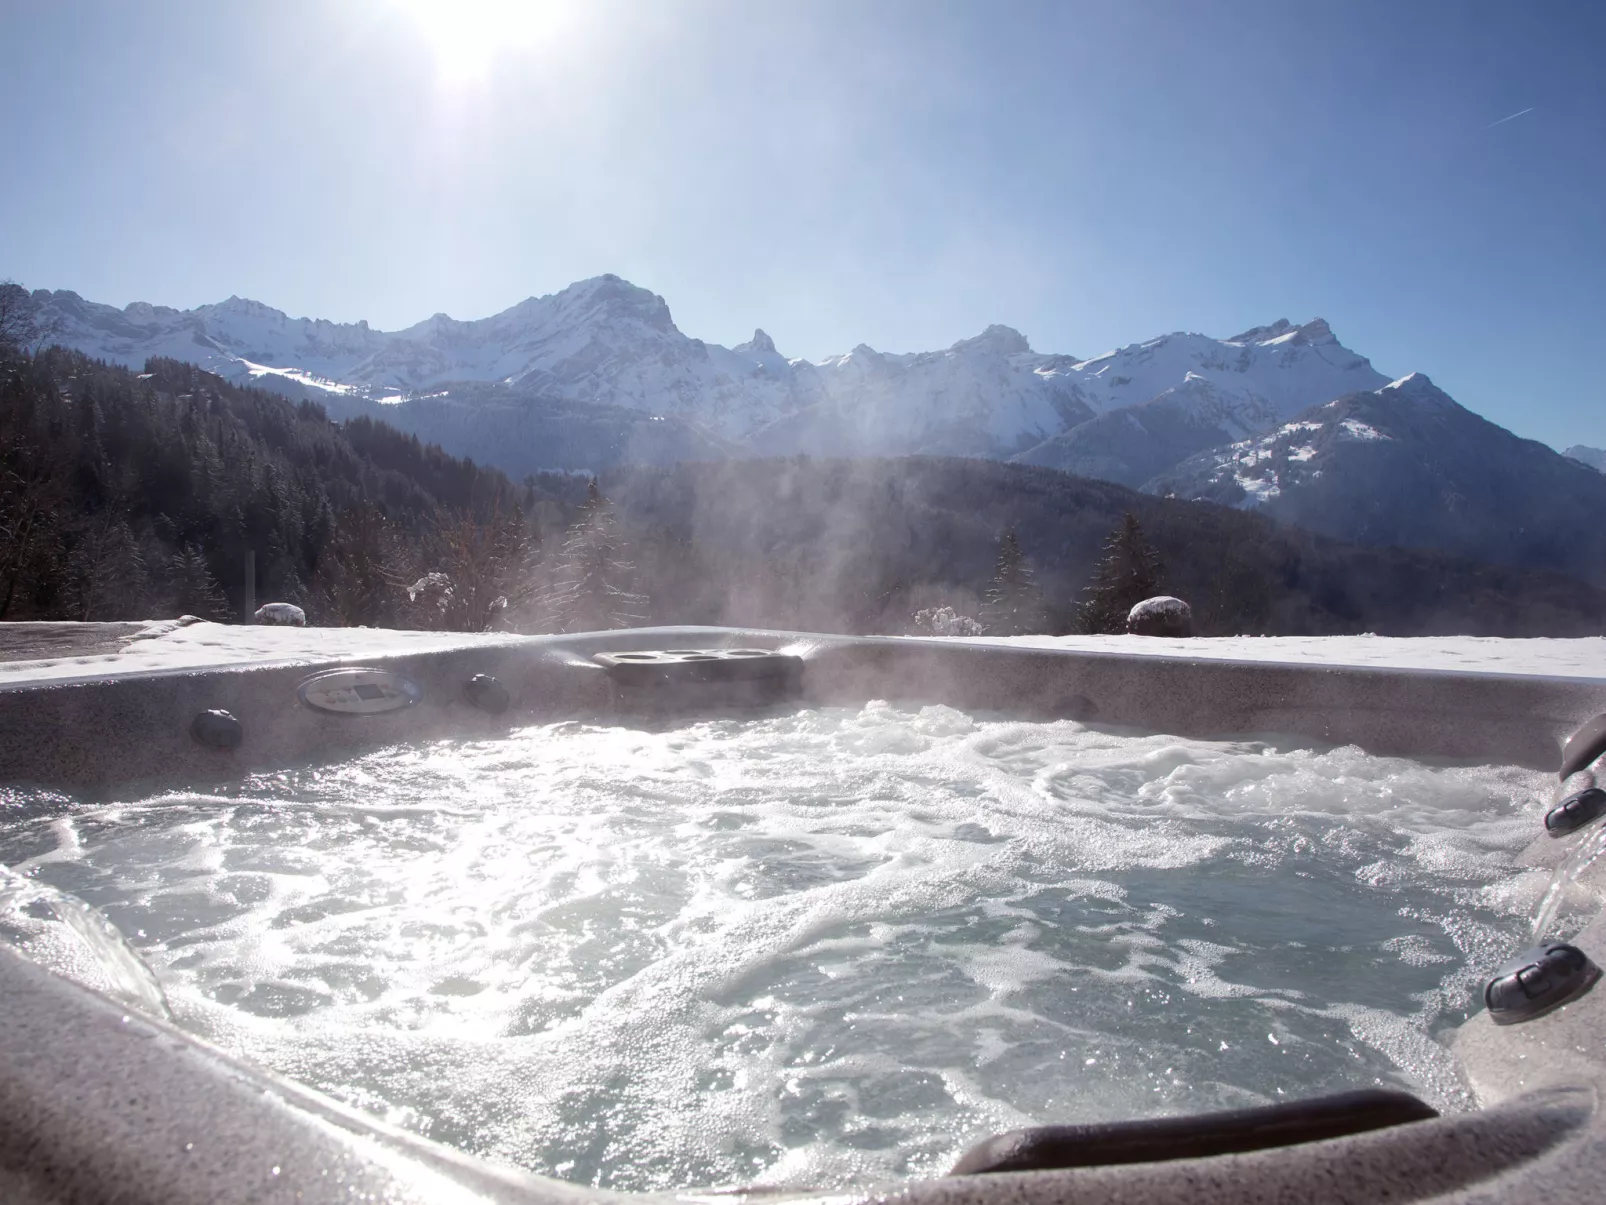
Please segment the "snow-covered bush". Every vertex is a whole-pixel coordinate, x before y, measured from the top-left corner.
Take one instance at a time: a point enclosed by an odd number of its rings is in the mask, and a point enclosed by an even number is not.
[[[454,591],[452,579],[446,573],[431,571],[405,589],[410,603],[417,604],[427,609],[432,608],[443,614],[451,603]]]
[[[913,618],[914,627],[919,634],[946,637],[965,637],[982,635],[986,630],[982,624],[972,617],[959,614],[950,605],[919,610]]]

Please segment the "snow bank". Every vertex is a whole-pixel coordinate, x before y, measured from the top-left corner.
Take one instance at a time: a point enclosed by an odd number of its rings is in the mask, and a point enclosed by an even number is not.
[[[142,623],[117,652],[0,662],[0,686],[101,678],[174,670],[196,670],[259,662],[288,663],[324,661],[443,650],[509,640],[508,633],[477,634],[376,629],[238,625],[179,620]]]
[[[1318,637],[1231,637],[1172,639],[1129,635],[1052,637],[1035,636],[967,638],[965,642],[1134,655],[1167,656],[1285,664],[1315,664],[1606,679],[1606,638],[1541,638],[1521,639],[1463,636],[1402,638],[1371,635]]]
[[[1167,656],[1288,664],[1313,664],[1606,679],[1606,638],[1556,639],[1516,639],[1467,637],[1390,638],[1377,636],[1180,638],[1117,636],[957,637],[962,642],[1147,656]],[[114,629],[122,643],[118,651],[0,662],[0,686],[101,678],[174,670],[194,670],[260,662],[288,664],[425,652],[501,643],[520,638],[508,633],[475,634],[355,628],[277,627],[177,620],[82,627]]]

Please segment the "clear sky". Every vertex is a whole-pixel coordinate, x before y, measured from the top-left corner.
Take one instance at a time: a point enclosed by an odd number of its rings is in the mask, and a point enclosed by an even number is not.
[[[687,334],[731,345],[762,325],[786,354],[816,358],[863,343],[894,352],[942,347],[998,321],[1020,328],[1038,349],[1088,356],[1175,329],[1224,335],[1277,318],[1327,317],[1341,339],[1393,376],[1423,370],[1465,404],[1527,437],[1606,447],[1606,3],[1412,1],[1271,4],[1214,0],[951,3],[613,0],[0,0],[0,129],[8,151],[0,188],[0,276],[121,305],[136,299],[187,307],[239,294],[300,314],[398,328],[440,311],[471,319],[609,270],[662,294]]]

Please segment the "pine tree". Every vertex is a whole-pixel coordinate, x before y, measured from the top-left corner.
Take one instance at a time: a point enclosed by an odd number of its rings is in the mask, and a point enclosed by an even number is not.
[[[994,574],[985,594],[979,618],[990,635],[1017,635],[1037,631],[1042,625],[1041,598],[1014,529],[1009,529],[1001,539]]]
[[[410,580],[405,541],[374,505],[356,504],[335,518],[320,554],[311,587],[311,602],[319,622],[340,626],[389,626],[395,624],[404,583]]]
[[[625,558],[614,509],[593,478],[577,521],[570,528],[558,555],[550,587],[538,597],[535,611],[541,627],[552,632],[596,631],[631,626],[646,618],[648,599],[632,590],[636,576],[634,565]]]
[[[72,618],[83,621],[141,618],[147,602],[147,569],[138,545],[126,522],[110,513],[102,513],[86,521],[76,533],[76,541],[67,557],[65,590]]]
[[[1082,632],[1090,634],[1117,634],[1125,632],[1126,615],[1136,604],[1159,593],[1162,568],[1158,555],[1148,542],[1135,515],[1129,511],[1105,541],[1102,558],[1078,608],[1078,626]]]
[[[211,572],[204,554],[194,544],[186,544],[181,551],[173,555],[169,562],[169,587],[172,609],[179,615],[194,615],[204,619],[221,620],[228,618],[229,610],[226,599]]]

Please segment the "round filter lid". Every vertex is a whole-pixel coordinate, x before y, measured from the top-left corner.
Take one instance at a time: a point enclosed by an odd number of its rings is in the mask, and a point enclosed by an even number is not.
[[[345,715],[374,715],[406,709],[421,700],[422,692],[417,683],[397,673],[375,668],[358,667],[333,670],[313,675],[299,685],[297,695],[302,703],[317,710]]]

